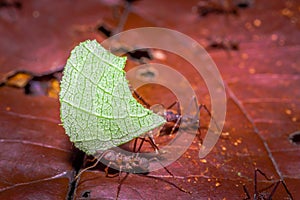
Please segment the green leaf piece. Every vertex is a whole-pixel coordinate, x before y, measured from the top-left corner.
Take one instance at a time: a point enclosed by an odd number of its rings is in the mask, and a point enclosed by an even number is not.
[[[118,146],[131,140],[165,123],[165,119],[155,114],[151,111],[145,108],[134,99],[129,88],[128,83],[125,77],[125,72],[123,69],[126,63],[126,57],[119,57],[112,54],[95,41],[86,40],[73,49],[65,67],[61,83],[60,100],[61,105],[60,110],[61,120],[65,129],[66,133],[77,148],[91,155],[95,154],[97,150],[106,150],[110,148]]]

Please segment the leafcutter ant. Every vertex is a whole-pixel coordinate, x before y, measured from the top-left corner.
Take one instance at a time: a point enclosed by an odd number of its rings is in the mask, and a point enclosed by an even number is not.
[[[147,107],[154,111],[157,114],[161,115],[166,119],[166,123],[161,127],[158,134],[159,136],[170,135],[175,134],[179,128],[186,130],[190,129],[198,131],[198,136],[201,143],[202,143],[201,134],[199,115],[201,110],[204,109],[212,119],[219,131],[218,126],[211,113],[205,104],[198,104],[195,97],[192,97],[189,107],[187,110],[188,115],[182,115],[179,101],[176,101],[166,108],[162,104],[158,104],[151,106],[135,91],[133,91],[133,95]],[[142,140],[138,149],[139,152],[144,141],[146,141],[150,143],[153,148],[157,151],[159,150],[156,144],[151,132],[143,136],[145,137],[135,138],[135,145],[136,147],[137,140],[140,139]],[[191,114],[191,110],[194,108],[196,110],[196,114]],[[148,141],[144,138],[150,139]],[[176,109],[174,110],[174,106]]]
[[[253,199],[256,200],[271,200],[276,192],[277,189],[280,183],[282,184],[290,200],[293,200],[292,194],[291,194],[286,185],[284,181],[282,180],[277,181],[272,183],[272,184],[265,188],[259,190],[257,185],[258,185],[257,181],[257,177],[258,173],[262,175],[267,181],[272,181],[272,179],[267,177],[267,175],[259,169],[256,168],[255,170],[254,177],[254,192]],[[243,188],[246,195],[245,200],[250,200],[251,198],[249,192],[244,184]],[[270,189],[272,188],[271,192],[269,193],[266,191]]]
[[[174,176],[166,167],[162,165],[158,158],[154,157],[149,159],[139,156],[139,154],[134,154],[128,155],[112,150],[107,150],[99,155],[96,159],[98,160],[94,164],[84,169],[79,172],[75,179],[77,179],[81,174],[89,169],[96,167],[101,160],[106,166],[104,170],[106,177],[112,178],[118,176],[119,176],[119,185],[117,190],[116,199],[118,199],[121,189],[121,187],[127,177],[128,177],[129,173],[135,173],[139,175],[143,175],[144,177],[156,179],[160,180],[171,185],[181,191],[186,193],[190,193],[190,192],[180,187],[173,183],[158,177],[151,176],[147,175],[149,171],[150,162],[157,161],[165,169],[167,173],[174,177]],[[115,174],[110,174],[109,171],[110,168],[117,169],[119,173]],[[126,175],[121,179],[122,172],[126,172]]]
[[[211,13],[218,14],[229,14],[238,15],[238,11],[236,7],[237,6],[232,5],[232,2],[229,0],[227,0],[221,3],[219,2],[209,1],[202,1],[198,2],[197,6],[196,6],[193,8],[199,15],[203,17],[206,16]]]
[[[224,38],[216,38],[214,39],[210,39],[210,40],[209,44],[207,48],[208,50],[211,49],[223,49],[227,51],[228,53],[231,50],[239,50],[239,43],[236,41],[231,40]]]
[[[199,135],[200,137],[201,133],[199,115],[201,110],[203,109],[208,113],[209,117],[213,118],[211,113],[205,104],[198,104],[195,97],[192,97],[189,108],[188,109],[187,115],[182,115],[180,108],[180,103],[177,101],[175,102],[165,109],[162,105],[156,105],[156,107],[161,107],[159,108],[151,108],[154,110],[162,110],[158,113],[162,113],[162,116],[166,118],[167,123],[163,126],[159,132],[160,137],[161,136],[166,135],[171,135],[175,133],[176,133],[179,128],[179,127],[185,129],[197,129],[200,134]],[[196,111],[196,113],[192,115],[189,111],[192,109],[192,105]],[[176,110],[171,109],[175,106],[176,106]]]
[[[193,6],[193,11],[197,12],[199,15],[200,16],[204,17],[211,13],[218,14],[225,14],[230,15],[228,14],[235,15],[239,15],[238,9],[241,8],[246,8],[251,6],[255,2],[252,0],[231,0],[217,1],[211,0],[207,1],[200,1],[194,8]]]

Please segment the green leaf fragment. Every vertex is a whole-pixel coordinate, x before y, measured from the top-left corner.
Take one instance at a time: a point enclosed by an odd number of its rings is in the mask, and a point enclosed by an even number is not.
[[[76,47],[71,53],[64,70],[61,84],[60,101],[61,105],[60,109],[61,119],[67,135],[69,135],[71,141],[74,142],[75,146],[88,154],[94,154],[98,150],[105,150],[125,143],[165,123],[164,119],[145,108],[134,99],[129,88],[125,75],[124,69],[126,61],[126,57],[119,57],[112,54],[95,41],[87,40]]]

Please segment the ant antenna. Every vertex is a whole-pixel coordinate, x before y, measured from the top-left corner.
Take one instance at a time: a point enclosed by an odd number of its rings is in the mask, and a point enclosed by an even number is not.
[[[98,166],[97,165],[102,158],[109,152],[111,151],[107,151],[98,156],[98,158],[93,158],[98,160],[92,165],[82,170],[76,175],[75,180],[79,178],[83,172],[84,172],[90,169],[96,167],[94,166]]]

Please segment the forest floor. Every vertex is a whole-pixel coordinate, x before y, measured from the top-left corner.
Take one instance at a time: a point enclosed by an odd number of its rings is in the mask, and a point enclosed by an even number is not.
[[[300,199],[300,89],[300,2],[295,0],[255,1],[232,1],[240,4],[199,3],[199,0],[179,1],[155,0],[151,1],[141,0],[133,2],[123,30],[127,30],[140,27],[161,27],[179,31],[194,39],[206,49],[218,68],[225,84],[227,99],[226,119],[222,134],[212,151],[203,159],[198,159],[199,142],[196,138],[190,147],[178,160],[167,167],[175,177],[171,176],[163,169],[144,175],[130,174],[122,184],[119,199],[244,199],[246,187],[252,200],[256,184],[259,195],[269,196],[273,188],[265,188],[281,180],[285,183],[294,199]],[[74,148],[60,123],[58,94],[62,71],[71,50],[82,41],[89,39],[95,39],[101,43],[117,27],[124,12],[124,2],[103,0],[71,1],[48,1],[30,0],[26,1],[2,0],[0,4],[0,185],[0,199],[115,199],[119,185],[119,177],[107,178],[104,171],[99,169],[89,170],[83,173],[76,184],[72,184],[78,169],[78,159],[82,159],[82,154]],[[167,52],[157,51],[151,62],[159,62],[175,69],[186,77],[196,92],[199,102],[210,106],[211,102],[209,92],[202,78],[193,75],[193,70],[185,60]],[[156,86],[148,86],[139,89],[140,94],[151,104],[158,103],[169,105],[177,99],[171,94]],[[273,199],[288,199],[289,195],[281,183],[276,190]],[[255,169],[259,169],[273,179],[267,180],[260,174],[255,184],[254,178]],[[209,117],[206,112],[201,111],[201,120],[204,131]],[[126,70],[138,65],[137,60],[129,59]],[[178,188],[183,188],[191,193],[183,192]]]

